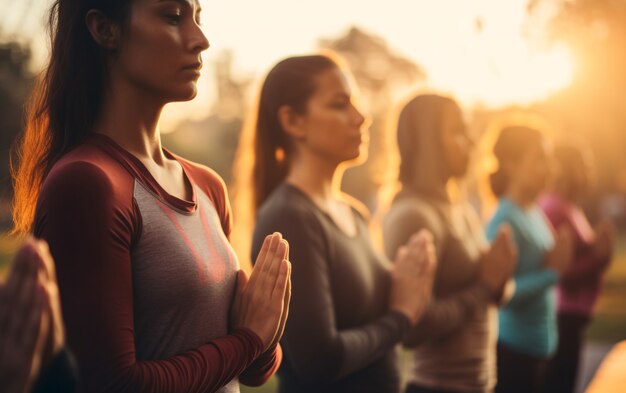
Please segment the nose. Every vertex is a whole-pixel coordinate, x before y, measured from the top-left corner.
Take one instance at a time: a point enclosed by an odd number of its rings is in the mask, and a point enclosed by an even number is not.
[[[189,42],[189,46],[191,50],[195,53],[199,53],[206,50],[210,47],[210,43],[202,30],[198,24],[194,23],[193,26],[193,32],[190,38]]]
[[[478,139],[475,130],[471,129],[465,122],[461,122],[461,134],[466,143],[468,148],[471,149],[476,145]]]
[[[358,108],[354,107],[354,111],[355,115],[354,120],[355,122],[359,127],[363,125],[366,119],[362,113],[360,112]]]
[[[468,143],[469,148],[471,149],[475,147],[477,143],[477,139],[476,135],[472,134],[471,134],[468,132],[466,132],[466,135]]]

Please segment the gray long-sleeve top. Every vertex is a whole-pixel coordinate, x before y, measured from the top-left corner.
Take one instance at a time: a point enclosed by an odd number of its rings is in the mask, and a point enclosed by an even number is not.
[[[281,342],[285,353],[284,361],[279,370],[280,392],[399,392],[400,380],[394,348],[402,339],[409,328],[409,320],[400,313],[388,311],[389,262],[375,251],[369,236],[367,222],[357,209],[353,209],[358,231],[353,238],[340,230],[330,216],[317,207],[303,192],[291,185],[283,183],[270,196],[258,212],[253,241],[252,255],[256,256],[266,235],[278,230],[290,242],[290,259],[292,263],[292,299],[284,336]]]
[[[411,190],[403,190],[396,198],[383,223],[384,242],[387,255],[394,255],[399,247],[414,233],[425,228],[433,232],[438,264],[431,303],[418,325],[410,331],[405,342],[406,346],[414,348],[412,370],[409,381],[418,385],[458,392],[486,393],[491,392],[495,384],[495,350],[497,338],[497,310],[493,302],[493,295],[486,285],[478,279],[480,252],[486,241],[478,217],[469,204],[455,204],[440,198],[430,197]]]

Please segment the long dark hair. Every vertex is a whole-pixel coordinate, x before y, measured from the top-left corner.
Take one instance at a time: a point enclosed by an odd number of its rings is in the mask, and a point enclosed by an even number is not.
[[[441,131],[445,114],[444,110],[448,108],[454,108],[460,112],[458,104],[451,98],[434,94],[423,94],[412,98],[403,108],[399,115],[397,127],[397,140],[400,162],[398,180],[404,185],[412,186],[423,173],[418,173],[419,160],[431,157],[420,157],[421,145],[431,145],[427,148],[438,157],[438,162],[443,162],[443,149],[441,141]],[[433,172],[432,166],[425,171]]]
[[[48,24],[51,50],[49,62],[38,78],[34,90],[26,107],[26,124],[24,130],[13,146],[11,165],[14,188],[13,217],[14,221],[13,234],[24,234],[30,231],[34,217],[36,204],[41,184],[55,162],[74,147],[83,141],[92,130],[101,106],[107,73],[105,59],[107,52],[94,41],[87,28],[85,19],[88,11],[94,9],[100,11],[123,29],[129,19],[132,0],[56,0],[50,10]]]
[[[279,183],[284,180],[288,173],[289,161],[292,151],[288,138],[279,121],[278,112],[281,107],[288,106],[298,113],[304,113],[309,99],[315,91],[315,77],[325,70],[333,68],[339,68],[338,64],[328,56],[322,55],[313,55],[309,56],[291,57],[276,64],[268,74],[262,86],[259,97],[256,123],[254,127],[254,158],[252,178],[253,182],[253,204],[255,212]]]
[[[237,181],[234,186],[234,217],[235,223],[231,242],[239,255],[244,266],[250,267],[246,260],[250,250],[250,233],[253,228],[256,214],[258,209],[277,186],[286,178],[293,153],[293,147],[279,120],[278,113],[282,106],[288,106],[298,113],[305,113],[308,101],[316,90],[316,77],[321,73],[332,68],[347,69],[341,59],[331,52],[322,54],[293,57],[282,60],[272,68],[264,80],[250,116],[247,116],[240,139],[234,169]]]
[[[493,152],[498,162],[498,168],[489,178],[492,191],[498,198],[505,194],[510,183],[510,174],[504,169],[505,163],[512,163],[518,161],[532,149],[541,145],[543,136],[541,132],[533,128],[522,126],[510,126],[502,129],[494,146]]]

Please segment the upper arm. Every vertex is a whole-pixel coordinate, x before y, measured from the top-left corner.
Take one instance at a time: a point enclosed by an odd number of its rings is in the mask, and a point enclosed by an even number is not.
[[[293,367],[302,377],[315,379],[339,369],[342,360],[340,344],[337,334],[329,264],[329,247],[325,238],[325,233],[317,217],[312,213],[301,207],[284,206],[280,209],[261,212],[255,226],[251,259],[254,261],[266,236],[274,232],[280,232],[289,243],[290,253],[292,290],[290,310],[282,342],[285,344],[283,348]]]
[[[133,207],[131,194],[119,193],[119,187],[99,167],[84,163],[73,163],[64,167],[62,171],[52,173],[45,183],[38,203],[34,234],[48,242],[55,264],[69,343],[79,360],[81,373],[88,380],[107,380],[135,361],[133,329],[133,310],[130,250],[136,228],[136,222],[131,212]]]
[[[385,249],[385,253],[389,259],[393,261],[398,250],[401,246],[405,245],[412,235],[423,229],[427,229],[432,233],[437,257],[441,253],[444,236],[443,229],[436,213],[433,209],[422,203],[412,203],[409,201],[401,201],[400,203],[394,204],[385,218],[383,224],[383,234]]]

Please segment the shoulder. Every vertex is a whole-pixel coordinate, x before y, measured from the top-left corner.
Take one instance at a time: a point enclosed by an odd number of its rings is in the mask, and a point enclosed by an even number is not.
[[[222,177],[214,170],[204,165],[190,161],[181,157],[174,155],[184,168],[186,173],[190,176],[192,181],[204,192],[211,196],[222,198],[227,194],[227,190],[226,185]]]
[[[325,231],[320,212],[307,197],[297,190],[292,187],[283,184],[279,186],[269,195],[267,199],[259,209],[257,213],[255,227],[255,232],[270,233],[274,231],[282,232],[286,237],[321,236]]]
[[[385,217],[384,226],[392,226],[403,225],[403,223],[408,223],[415,227],[425,228],[435,232],[439,232],[442,225],[441,218],[434,206],[423,199],[415,196],[396,199],[391,206]]]
[[[568,221],[568,210],[564,202],[559,198],[555,196],[549,195],[544,195],[539,201],[539,206],[545,215],[553,224],[558,225],[564,221]]]
[[[67,154],[54,164],[43,183],[40,196],[45,197],[66,197],[73,194],[72,199],[82,196],[89,199],[93,202],[107,200],[113,202],[120,200],[132,201],[133,177],[113,158],[96,147],[86,145],[82,145]]]
[[[57,228],[80,227],[82,231],[88,228],[102,230],[106,228],[121,229],[133,234],[141,227],[139,214],[136,209],[133,196],[134,178],[113,158],[96,148],[87,146],[85,148],[81,146],[60,159],[52,168],[43,182],[36,206],[34,229],[35,233],[41,233],[45,230],[61,230]]]
[[[492,241],[497,235],[499,229],[503,224],[507,224],[511,229],[515,242],[519,248],[525,247],[523,245],[532,238],[532,234],[538,229],[542,231],[546,230],[549,223],[537,205],[527,210],[523,210],[508,199],[504,199],[499,202],[497,210],[489,221],[486,228],[486,234],[489,241]],[[539,229],[536,225],[540,225]]]
[[[514,222],[519,214],[516,208],[512,203],[507,200],[501,199],[498,203],[498,205],[494,213],[488,223],[488,225],[498,225],[504,222]]]
[[[263,221],[283,221],[306,220],[316,219],[317,212],[311,201],[299,191],[289,186],[283,184],[278,186],[268,197],[260,207],[257,213],[257,219]]]
[[[370,212],[366,205],[356,198],[346,193],[342,193],[342,197],[343,201],[351,207],[364,221],[369,222],[371,218]]]

